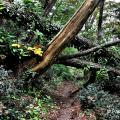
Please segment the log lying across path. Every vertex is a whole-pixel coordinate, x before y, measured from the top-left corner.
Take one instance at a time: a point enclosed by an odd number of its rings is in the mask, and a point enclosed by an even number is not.
[[[63,61],[59,61],[55,63],[60,64],[64,64],[64,65],[78,68],[83,68],[87,66],[91,67],[89,68],[93,68],[97,70],[98,70],[102,68],[103,68],[108,71],[115,73],[118,75],[120,75],[120,69],[115,68],[110,66],[104,66],[97,63],[95,63],[88,61],[74,58],[72,59],[65,60]]]

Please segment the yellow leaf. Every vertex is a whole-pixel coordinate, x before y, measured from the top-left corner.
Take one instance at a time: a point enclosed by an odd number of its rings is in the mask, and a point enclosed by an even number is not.
[[[13,44],[10,46],[20,48],[22,46],[19,44]]]
[[[34,54],[41,56],[42,56],[43,50],[42,52],[41,48],[37,49],[35,49],[34,52]]]
[[[34,54],[41,56],[42,56],[43,51],[42,50],[41,48],[33,47],[28,47],[27,50],[34,52]]]
[[[34,51],[36,49],[32,47],[28,47],[27,50],[32,51]]]

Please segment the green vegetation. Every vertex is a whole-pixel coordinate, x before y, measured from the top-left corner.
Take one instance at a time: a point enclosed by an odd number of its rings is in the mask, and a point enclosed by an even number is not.
[[[101,29],[99,30],[100,15],[99,11],[101,6],[98,6],[90,16],[80,32],[73,39],[70,43],[65,46],[61,47],[63,50],[57,58],[52,57],[56,60],[48,66],[50,69],[46,68],[42,71],[32,72],[31,68],[35,67],[39,63],[43,60],[45,55],[50,53],[45,52],[52,43],[51,41],[54,37],[64,26],[69,20],[78,8],[83,5],[84,1],[82,0],[50,0],[54,3],[49,4],[48,0],[0,0],[0,120],[49,120],[49,115],[51,111],[55,110],[57,106],[54,100],[54,93],[59,86],[66,81],[71,81],[80,88],[80,93],[77,89],[71,96],[74,94],[80,101],[83,108],[82,112],[89,115],[91,111],[95,113],[96,120],[119,120],[120,118],[120,48],[120,41],[116,44],[112,44],[106,47],[102,47],[93,52],[91,49],[94,50],[96,46],[107,43],[111,41],[113,42],[120,39],[120,3],[110,2],[105,2],[102,19]],[[48,6],[49,10],[47,17],[45,14],[45,11]],[[63,57],[68,56],[74,56],[69,59]],[[99,40],[99,32],[103,33],[102,34]],[[82,55],[75,57],[76,53]],[[86,53],[88,49],[91,52]],[[54,49],[57,47],[53,45]],[[45,61],[49,61],[49,58]]]

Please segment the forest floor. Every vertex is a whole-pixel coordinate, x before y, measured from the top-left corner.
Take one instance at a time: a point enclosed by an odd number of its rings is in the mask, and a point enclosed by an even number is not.
[[[80,90],[79,86],[74,83],[76,82],[70,81],[63,81],[52,93],[48,93],[48,97],[49,95],[51,99],[53,104],[50,104],[50,102],[48,107],[45,101],[41,101],[41,99],[38,100],[40,101],[33,100],[35,98],[30,95],[24,95],[18,100],[19,99],[15,99],[8,102],[10,103],[4,101],[4,105],[1,101],[0,104],[0,112],[3,112],[3,115],[7,113],[5,111],[10,108],[13,109],[13,108],[20,109],[21,109],[21,112],[24,112],[26,117],[27,118],[29,117],[30,119],[30,116],[34,118],[36,115],[34,112],[36,109],[36,108],[40,107],[40,111],[41,110],[44,109],[49,111],[47,113],[44,111],[39,112],[38,110],[37,114],[39,117],[40,115],[40,120],[94,120],[96,119],[94,114],[91,112],[87,113],[85,109],[83,112],[83,109],[80,103],[79,96],[76,96],[76,92]],[[20,103],[28,103],[31,105],[26,108],[22,107],[20,107]],[[14,120],[16,116],[13,118],[12,116],[11,120]],[[0,120],[4,120],[4,118],[0,118]],[[29,114],[26,114],[28,111],[29,111]],[[38,105],[38,101],[39,102],[40,106]],[[41,96],[39,97],[41,98]],[[28,117],[26,116],[28,115]],[[47,92],[46,93],[47,95]]]
[[[56,90],[54,94],[54,96],[52,96],[57,106],[57,109],[54,110],[49,113],[49,120],[94,120],[95,118],[95,117],[92,113],[88,116],[85,115],[81,108],[80,100],[72,94],[74,94],[78,89],[79,91],[79,87],[72,82],[70,81],[64,81]]]

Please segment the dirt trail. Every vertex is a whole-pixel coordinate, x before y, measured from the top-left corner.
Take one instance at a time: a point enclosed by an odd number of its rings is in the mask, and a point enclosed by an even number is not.
[[[70,81],[64,81],[57,89],[55,92],[56,96],[57,97],[54,97],[58,99],[55,99],[56,103],[59,108],[60,109],[54,110],[56,111],[51,111],[50,115],[49,116],[49,120],[84,120],[79,116],[80,114],[80,108],[81,106],[79,100],[78,101],[75,97],[71,97],[71,94],[78,90],[80,88],[72,82]]]

